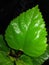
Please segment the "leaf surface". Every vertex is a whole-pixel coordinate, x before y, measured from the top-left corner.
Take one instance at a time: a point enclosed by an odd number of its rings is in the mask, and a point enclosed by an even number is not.
[[[39,6],[36,6],[34,7],[31,9],[30,9],[25,12],[21,14],[16,18],[12,20],[8,27],[6,31],[5,37],[7,42],[8,42],[8,45],[12,48],[17,50],[21,50],[28,55],[33,57],[37,57],[41,55],[45,52],[47,46],[46,42],[47,44],[47,37],[46,39],[47,33],[45,26],[45,23],[42,17],[42,15],[38,7]]]
[[[31,58],[25,55],[23,55],[19,58],[20,59],[16,61],[16,65],[33,65]]]
[[[4,36],[0,35],[0,51],[9,52],[9,48],[7,47],[5,41],[4,43],[3,37]]]
[[[36,58],[32,58],[33,65],[42,65],[45,61],[49,59],[49,46],[48,44],[47,49],[44,54]]]

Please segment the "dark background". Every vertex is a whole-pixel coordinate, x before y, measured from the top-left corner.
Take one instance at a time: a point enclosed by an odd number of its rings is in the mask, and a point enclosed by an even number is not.
[[[48,44],[49,42],[49,0],[0,0],[0,34],[4,35],[5,33],[5,31],[11,20],[19,15],[20,13],[25,11],[28,10],[28,9],[33,7],[38,4],[39,6],[40,11],[41,11],[46,24],[46,28],[48,33],[47,40],[48,38]],[[49,60],[45,61],[46,62],[42,65],[49,65]]]

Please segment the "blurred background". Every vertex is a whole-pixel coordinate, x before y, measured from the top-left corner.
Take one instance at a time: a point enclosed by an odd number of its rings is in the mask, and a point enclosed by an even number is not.
[[[5,33],[5,31],[11,20],[16,17],[21,13],[33,7],[38,4],[39,6],[39,8],[42,14],[45,21],[46,27],[48,33],[47,38],[48,39],[47,43],[49,43],[49,0],[0,0],[0,34],[4,35]],[[49,65],[49,59],[42,64],[44,65]]]

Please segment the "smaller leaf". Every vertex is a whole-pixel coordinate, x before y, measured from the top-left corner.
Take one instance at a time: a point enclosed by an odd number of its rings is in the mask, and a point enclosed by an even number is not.
[[[16,65],[33,65],[32,60],[31,58],[25,55],[22,55],[18,61],[17,59]]]
[[[13,65],[13,64],[9,57],[6,56],[4,52],[0,51],[0,65]]]
[[[6,45],[3,39],[3,37],[4,36],[0,35],[0,51],[8,52],[9,50],[9,49]]]
[[[47,49],[44,54],[36,58],[32,58],[33,62],[33,65],[42,65],[49,57],[49,46],[48,44]]]
[[[16,63],[16,65],[25,65],[25,63],[21,60],[17,60]]]

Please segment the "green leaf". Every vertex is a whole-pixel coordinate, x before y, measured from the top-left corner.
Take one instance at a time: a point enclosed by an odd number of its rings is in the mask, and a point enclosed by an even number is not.
[[[0,51],[0,65],[13,65],[13,63],[10,59],[10,58],[5,55],[5,53]]]
[[[25,63],[21,60],[17,60],[16,63],[16,65],[25,65]]]
[[[4,36],[0,35],[0,51],[9,52],[9,48],[7,47],[5,41],[4,43],[3,37]]]
[[[14,49],[19,50],[21,50],[26,54],[33,57],[37,57],[41,55],[45,52],[47,46],[46,42],[47,44],[47,37],[46,39],[47,33],[45,26],[45,23],[42,17],[42,15],[38,7],[39,6],[37,6],[33,7],[32,9],[30,9],[23,13],[18,16],[17,18],[13,19],[7,28],[6,33],[5,31],[5,35],[6,41],[7,41],[9,46]]]
[[[47,48],[47,49],[44,54],[36,58],[32,58],[33,65],[42,65],[49,57],[49,44]]]
[[[19,58],[20,59],[16,61],[16,65],[33,65],[31,58],[25,55],[23,55]]]

